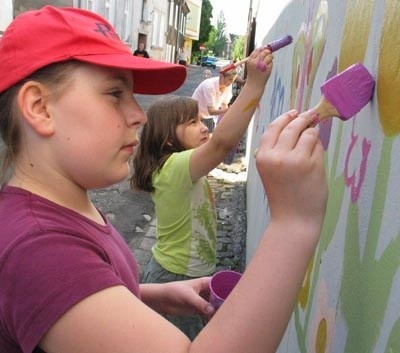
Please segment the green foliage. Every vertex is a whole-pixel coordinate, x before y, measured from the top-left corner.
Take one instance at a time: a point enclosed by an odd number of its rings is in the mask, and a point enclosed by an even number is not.
[[[218,36],[217,29],[214,27],[213,26],[209,34],[208,40],[206,44],[207,52],[209,52],[214,53],[214,49],[216,45],[217,39],[217,34]]]
[[[223,12],[221,11],[218,16],[215,34],[215,40],[213,50],[216,56],[223,57],[225,57],[226,53],[225,53],[227,41],[226,34],[226,21]]]
[[[199,40],[197,41],[193,41],[192,47],[192,51],[193,53],[198,52],[200,52],[199,47],[199,45],[204,43],[204,44],[208,41],[209,35],[213,27],[211,24],[212,12],[213,8],[209,0],[203,0],[202,4],[201,15],[200,25]]]
[[[246,42],[246,37],[244,36],[236,36],[233,43],[232,55],[232,59],[242,60],[245,56]]]

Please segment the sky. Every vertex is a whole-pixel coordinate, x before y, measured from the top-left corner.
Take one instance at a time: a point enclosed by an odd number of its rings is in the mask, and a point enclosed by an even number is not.
[[[213,7],[213,13],[212,24],[215,25],[219,15],[220,11],[223,11],[227,27],[227,32],[240,35],[244,35],[247,30],[247,22],[249,11],[250,2],[252,2],[253,12],[253,16],[257,15],[257,23],[258,25],[261,21],[269,27],[273,24],[283,9],[291,0],[210,0],[210,2]],[[266,35],[265,31],[262,35]],[[256,42],[258,41],[256,35]]]

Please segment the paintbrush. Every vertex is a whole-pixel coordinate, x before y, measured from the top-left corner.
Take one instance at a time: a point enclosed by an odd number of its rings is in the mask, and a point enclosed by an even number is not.
[[[268,49],[272,52],[274,52],[292,43],[293,38],[289,35],[287,35],[275,41],[274,41],[263,47],[260,49]],[[220,73],[225,73],[228,71],[235,69],[236,67],[245,63],[249,60],[250,56],[231,64],[227,66],[220,70]]]
[[[356,63],[335,76],[331,78],[321,85],[321,90],[322,96],[318,104],[307,112],[316,114],[316,117],[309,127],[314,127],[320,122],[325,119],[335,116],[344,121],[348,120],[361,110],[371,99],[374,92],[375,80],[366,68],[360,63]],[[256,147],[253,153],[255,159],[258,150]]]
[[[313,125],[324,119],[334,116],[346,121],[352,117],[362,109],[371,99],[373,95],[375,84],[375,80],[362,63],[356,63],[335,76],[331,78],[321,85],[321,90],[322,96],[318,104],[312,109],[317,115],[318,119]]]

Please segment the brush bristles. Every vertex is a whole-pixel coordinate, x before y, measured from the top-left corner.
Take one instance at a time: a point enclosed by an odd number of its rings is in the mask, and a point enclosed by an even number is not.
[[[351,66],[339,74],[326,81],[321,87],[321,92],[325,97],[335,108],[340,115],[339,118],[343,120],[348,120],[361,110],[371,99],[374,91],[375,82],[373,78],[366,68],[360,63],[358,63]]]

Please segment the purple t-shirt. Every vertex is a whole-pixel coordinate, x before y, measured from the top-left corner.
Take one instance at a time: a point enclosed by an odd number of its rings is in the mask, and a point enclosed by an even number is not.
[[[110,223],[102,226],[69,209],[60,206],[50,201],[19,188],[4,186],[0,193],[0,352],[9,353],[32,352],[46,332],[69,308],[86,297],[105,288],[117,285],[124,285],[135,295],[139,297],[138,267],[131,251],[121,236]]]

